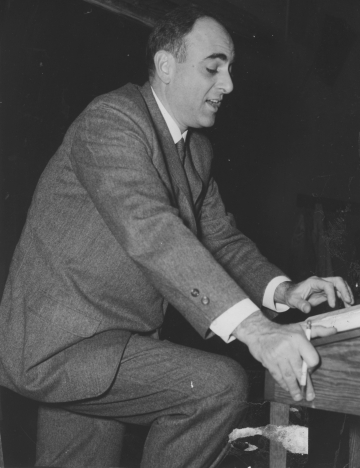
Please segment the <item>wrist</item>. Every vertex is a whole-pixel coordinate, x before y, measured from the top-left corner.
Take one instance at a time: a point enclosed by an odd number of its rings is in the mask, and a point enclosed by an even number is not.
[[[260,310],[254,312],[240,323],[233,332],[232,334],[235,338],[249,346],[249,341],[255,336],[255,332],[261,327],[261,323],[264,321],[268,321]]]
[[[285,281],[281,283],[280,283],[277,287],[274,294],[274,302],[286,305],[289,305],[286,299],[288,290],[289,290],[293,283],[290,281]]]

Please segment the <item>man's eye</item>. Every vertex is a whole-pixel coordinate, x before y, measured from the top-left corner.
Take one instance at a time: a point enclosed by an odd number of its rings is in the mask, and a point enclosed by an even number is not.
[[[217,69],[206,68],[206,69],[208,72],[209,73],[213,75],[217,73]]]

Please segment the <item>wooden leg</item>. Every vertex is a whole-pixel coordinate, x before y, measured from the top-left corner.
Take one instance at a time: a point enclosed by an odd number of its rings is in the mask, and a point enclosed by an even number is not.
[[[4,468],[4,464],[3,451],[2,444],[1,431],[3,424],[2,405],[1,396],[1,387],[0,390],[0,468]]]
[[[360,467],[360,416],[350,416],[349,419],[349,468],[356,468]]]
[[[289,406],[290,405],[272,402],[270,404],[270,424],[277,425],[277,426],[284,425],[288,425],[289,421]],[[286,468],[286,451],[280,442],[270,441],[270,468]]]
[[[0,468],[4,468],[4,464],[3,453],[2,447],[1,434],[0,437]]]

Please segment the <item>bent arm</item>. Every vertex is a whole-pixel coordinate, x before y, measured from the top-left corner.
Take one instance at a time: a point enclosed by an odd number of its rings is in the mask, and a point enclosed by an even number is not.
[[[214,257],[237,283],[260,308],[262,306],[265,289],[273,278],[285,275],[282,271],[274,265],[269,262],[259,251],[254,243],[237,229],[232,215],[226,212],[224,205],[221,199],[217,185],[211,178],[207,193],[202,207],[200,227],[201,233],[201,240],[204,246],[212,253]]]
[[[153,148],[140,126],[127,114],[121,109],[101,102],[89,110],[79,122],[73,141],[70,157],[75,174],[91,199],[100,215],[117,241],[160,293],[180,311],[201,335],[205,336],[211,323],[216,317],[236,303],[247,297],[245,293],[184,224],[176,207],[171,204],[169,194],[152,161]]]

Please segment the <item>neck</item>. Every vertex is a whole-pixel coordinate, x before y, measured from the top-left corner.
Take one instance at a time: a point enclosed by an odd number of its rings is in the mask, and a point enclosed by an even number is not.
[[[185,128],[180,125],[175,117],[169,102],[168,95],[168,90],[169,92],[168,86],[161,81],[155,79],[151,80],[150,78],[150,83],[158,98],[161,102],[174,121],[178,126],[180,130],[181,134],[183,134],[189,128]]]

